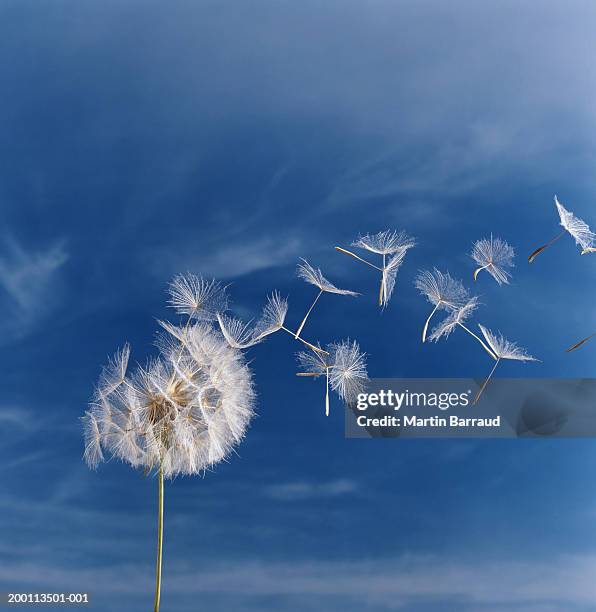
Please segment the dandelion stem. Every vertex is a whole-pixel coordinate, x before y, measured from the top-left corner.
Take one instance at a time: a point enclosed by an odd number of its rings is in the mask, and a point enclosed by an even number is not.
[[[500,361],[500,358],[497,358],[497,360],[490,373],[486,380],[484,382],[474,400],[473,404],[475,405],[484,391],[494,372]]]
[[[422,340],[423,344],[425,342],[429,324],[432,317],[442,303],[442,300],[439,300],[431,313],[425,323],[422,334]]]
[[[325,412],[326,416],[329,416],[330,401],[329,398],[329,368],[326,368],[326,410]]]
[[[567,349],[566,348],[566,352],[570,352],[578,348],[593,337],[596,336],[596,332],[578,342]]]
[[[164,487],[163,468],[160,463],[158,474],[158,527],[157,550],[156,573],[156,582],[155,593],[154,612],[159,612],[160,603],[161,585],[162,558],[163,538],[163,513]]]
[[[457,323],[461,327],[478,341],[489,355],[494,359],[496,360],[497,358],[495,354],[489,348],[486,344],[478,335],[473,332],[460,322]]]
[[[360,257],[354,253],[345,249],[336,246],[335,249],[356,259],[377,270],[383,273],[383,269],[375,265]]]
[[[584,254],[592,253],[596,252],[596,247],[586,247],[581,251],[581,255],[586,255]]]
[[[323,292],[322,288],[320,291],[307,312],[298,329],[295,334],[295,338],[298,339],[306,321],[311,312],[319,299],[323,293]]]
[[[531,253],[528,259],[528,263],[532,263],[536,256],[553,244],[561,238],[566,232],[564,229],[561,233],[547,243],[541,246]]]

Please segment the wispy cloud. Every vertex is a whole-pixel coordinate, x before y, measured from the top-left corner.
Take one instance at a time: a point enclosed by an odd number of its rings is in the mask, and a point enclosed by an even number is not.
[[[358,491],[358,485],[355,481],[348,479],[338,479],[320,483],[303,481],[299,482],[291,482],[272,485],[268,486],[265,490],[266,494],[272,498],[284,501],[301,501],[322,498],[330,498],[347,495]]]
[[[22,246],[13,235],[5,234],[0,241],[0,309],[4,314],[3,330],[17,336],[25,333],[56,304],[56,287],[55,282],[59,271],[69,258],[63,243],[57,242],[44,249],[28,249]]]
[[[40,425],[39,419],[36,419],[30,411],[14,406],[0,407],[0,429],[5,430],[9,428],[13,431],[30,432],[39,429]]]
[[[297,259],[303,247],[303,240],[295,234],[291,236],[269,236],[258,238],[237,237],[232,240],[221,240],[210,249],[208,243],[199,248],[193,245],[191,250],[166,248],[142,254],[144,259],[149,259],[154,271],[167,276],[185,269],[207,276],[229,279],[240,277],[257,271],[286,265]]]
[[[191,569],[187,564],[171,565],[168,583],[168,597],[177,599],[196,595],[225,597],[238,604],[249,606],[265,597],[281,597],[284,601],[276,606],[277,610],[291,611],[303,609],[300,605],[318,602],[320,607],[327,610],[363,609],[380,610],[428,610],[430,605],[439,606],[449,604],[451,609],[470,612],[480,609],[495,612],[588,611],[593,609],[596,593],[593,577],[596,567],[596,557],[592,555],[561,556],[548,562],[505,559],[494,561],[476,560],[461,561],[450,557],[405,555],[386,559],[347,561],[304,560],[293,563],[248,560],[229,563],[214,562]],[[100,585],[102,596],[111,593],[115,599],[124,594],[136,594],[140,597],[151,590],[151,568],[128,564],[90,569],[61,567],[52,563],[41,565],[28,561],[21,564],[4,564],[0,569],[0,581],[6,584],[33,585],[39,588],[50,586],[54,588],[90,587],[97,595]]]

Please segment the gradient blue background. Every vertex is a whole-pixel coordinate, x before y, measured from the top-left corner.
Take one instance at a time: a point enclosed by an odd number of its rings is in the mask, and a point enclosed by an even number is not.
[[[140,363],[150,355],[156,317],[174,316],[165,306],[167,280],[187,270],[230,282],[235,315],[256,316],[268,292],[276,288],[290,298],[289,326],[296,326],[316,292],[294,276],[298,257],[306,257],[339,285],[362,292],[358,299],[324,296],[303,334],[323,341],[356,337],[369,355],[370,376],[484,376],[492,364],[468,336],[457,332],[445,343],[422,346],[418,337],[429,307],[412,286],[417,269],[435,265],[472,284],[471,242],[492,232],[510,241],[519,255],[512,285],[500,288],[485,274],[474,287],[485,303],[475,319],[517,341],[544,362],[537,364],[502,363],[500,376],[594,376],[594,345],[567,356],[562,349],[596,329],[593,292],[596,256],[581,257],[569,237],[528,266],[526,254],[558,232],[553,196],[596,226],[594,2],[264,2],[1,1],[0,8],[0,591],[90,591],[95,610],[140,612],[151,609],[154,570],[156,482],[114,461],[91,473],[82,462],[81,416],[103,362],[127,339]],[[258,414],[238,454],[203,477],[181,478],[167,485],[163,612],[230,611],[568,612],[596,610],[596,443],[592,441],[499,441],[345,440],[341,404],[334,399],[331,416],[325,419],[321,384],[295,377],[294,342],[278,333],[250,352],[259,395]],[[379,282],[369,269],[332,250],[335,244],[348,245],[359,233],[403,228],[420,240],[405,261],[392,302],[383,314],[375,305]]]

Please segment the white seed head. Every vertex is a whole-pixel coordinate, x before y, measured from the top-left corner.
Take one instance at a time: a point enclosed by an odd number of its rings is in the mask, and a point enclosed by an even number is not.
[[[425,270],[420,271],[415,281],[415,285],[420,292],[428,299],[430,303],[442,309],[444,308],[453,309],[461,308],[469,298],[469,292],[460,281],[452,278],[448,272],[444,273],[434,268],[433,271]]]
[[[558,200],[556,195],[555,197],[555,202],[560,218],[560,224],[575,240],[577,245],[581,246],[583,250],[590,249],[594,246],[596,235],[592,232],[587,224],[565,208]]]
[[[215,321],[218,312],[223,312],[227,309],[228,301],[225,287],[215,280],[208,281],[193,274],[188,273],[178,275],[171,281],[168,291],[170,295],[169,304],[180,314],[185,314],[196,320]]]
[[[267,336],[277,331],[283,327],[288,308],[288,303],[286,299],[281,297],[278,292],[273,292],[268,298],[261,315],[255,325],[251,326],[252,320],[246,323],[239,319],[227,316],[219,312],[216,317],[222,334],[229,345],[236,349],[247,349],[261,342]]]
[[[475,242],[472,251],[471,256],[478,265],[486,270],[500,285],[504,283],[508,285],[511,275],[508,269],[514,266],[514,249],[506,242],[499,238],[495,238],[491,235],[490,239],[482,239]]]
[[[382,281],[384,284],[384,288],[382,296],[382,304],[383,308],[386,307],[392,295],[395,286],[397,273],[404,261],[407,250],[406,248],[399,250],[390,258],[382,272]]]
[[[356,241],[352,243],[353,245],[378,254],[387,255],[395,253],[400,250],[412,248],[416,244],[415,239],[409,236],[404,231],[386,230],[376,234],[360,236]]]
[[[307,351],[299,351],[296,356],[301,370],[301,372],[311,374],[316,378],[325,374],[327,369],[332,365],[325,354],[320,351],[309,350]],[[318,344],[319,349],[321,348]]]
[[[447,338],[458,325],[464,323],[475,311],[479,305],[478,297],[474,296],[461,307],[451,311],[446,318],[433,329],[429,337],[430,340],[436,342],[443,337]]]
[[[329,370],[329,382],[331,387],[346,403],[350,403],[354,401],[359,393],[363,391],[368,379],[365,354],[360,351],[359,345],[354,341],[346,340],[339,343],[331,344],[328,348],[331,366]]]
[[[205,323],[196,323],[181,330],[175,326],[162,325],[171,336],[169,341],[163,337],[158,340],[160,355],[145,367],[140,367],[109,395],[93,402],[83,418],[85,437],[85,460],[93,468],[108,454],[132,465],[150,470],[161,465],[165,476],[170,478],[180,474],[194,474],[205,470],[224,459],[242,438],[254,413],[254,394],[250,371],[241,353],[229,346],[220,333]]]
[[[92,469],[96,469],[99,463],[104,461],[104,456],[101,447],[101,434],[96,416],[93,412],[87,412],[87,416],[83,419],[84,429],[84,436],[86,441],[84,454],[84,458],[87,463]]]
[[[118,350],[114,356],[110,358],[107,365],[103,367],[96,390],[96,399],[110,396],[125,380],[130,354],[130,346],[127,342],[122,348]]]
[[[308,283],[318,287],[321,291],[331,293],[342,295],[356,296],[360,294],[349,290],[340,289],[324,277],[320,269],[312,267],[306,260],[302,259],[302,263],[297,266],[297,275]]]
[[[496,334],[493,333],[482,325],[478,324],[481,332],[490,348],[499,359],[505,359],[525,361],[537,361],[537,359],[528,354],[526,350],[515,343],[508,340],[500,333]]]
[[[260,319],[257,323],[253,337],[260,339],[277,331],[283,327],[288,309],[288,304],[287,299],[280,297],[282,296],[276,291],[270,295],[264,308]]]
[[[222,334],[230,346],[237,349],[247,349],[257,344],[263,340],[265,336],[255,337],[255,328],[251,325],[253,321],[245,322],[239,319],[227,316],[222,314],[218,314],[217,318]]]

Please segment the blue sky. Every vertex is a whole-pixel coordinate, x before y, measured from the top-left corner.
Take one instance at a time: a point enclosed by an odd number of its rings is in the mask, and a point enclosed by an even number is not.
[[[422,345],[418,338],[429,307],[412,286],[418,268],[436,266],[472,284],[471,243],[493,232],[511,242],[518,254],[512,285],[500,288],[485,274],[474,287],[484,302],[475,319],[519,342],[543,363],[502,365],[500,376],[557,377],[594,376],[594,346],[566,355],[562,349],[596,329],[593,296],[595,259],[581,257],[569,237],[527,266],[526,255],[558,232],[553,196],[595,226],[594,4],[586,2],[263,2],[5,2],[0,3],[2,111],[0,115],[0,471],[0,591],[89,590],[97,610],[138,612],[151,607],[155,540],[155,482],[114,461],[91,473],[83,463],[80,422],[102,362],[127,339],[139,363],[150,355],[156,317],[167,317],[165,288],[173,273],[190,271],[230,282],[234,314],[248,318],[257,314],[267,293],[276,288],[290,299],[289,325],[297,325],[315,294],[294,275],[299,256],[309,259],[338,284],[363,293],[358,299],[326,296],[309,320],[304,336],[326,342],[350,336],[367,352],[370,376],[484,376],[492,364],[472,340],[457,333],[444,344]],[[596,447],[591,440],[345,440],[340,402],[325,419],[321,385],[295,378],[294,343],[278,334],[250,351],[259,396],[258,415],[237,455],[202,478],[180,478],[167,485],[163,607],[168,610],[382,611],[543,612],[595,609],[596,536]],[[364,267],[334,251],[333,245],[348,245],[359,233],[402,228],[419,239],[401,270],[393,300],[382,314],[376,306],[377,279]]]

